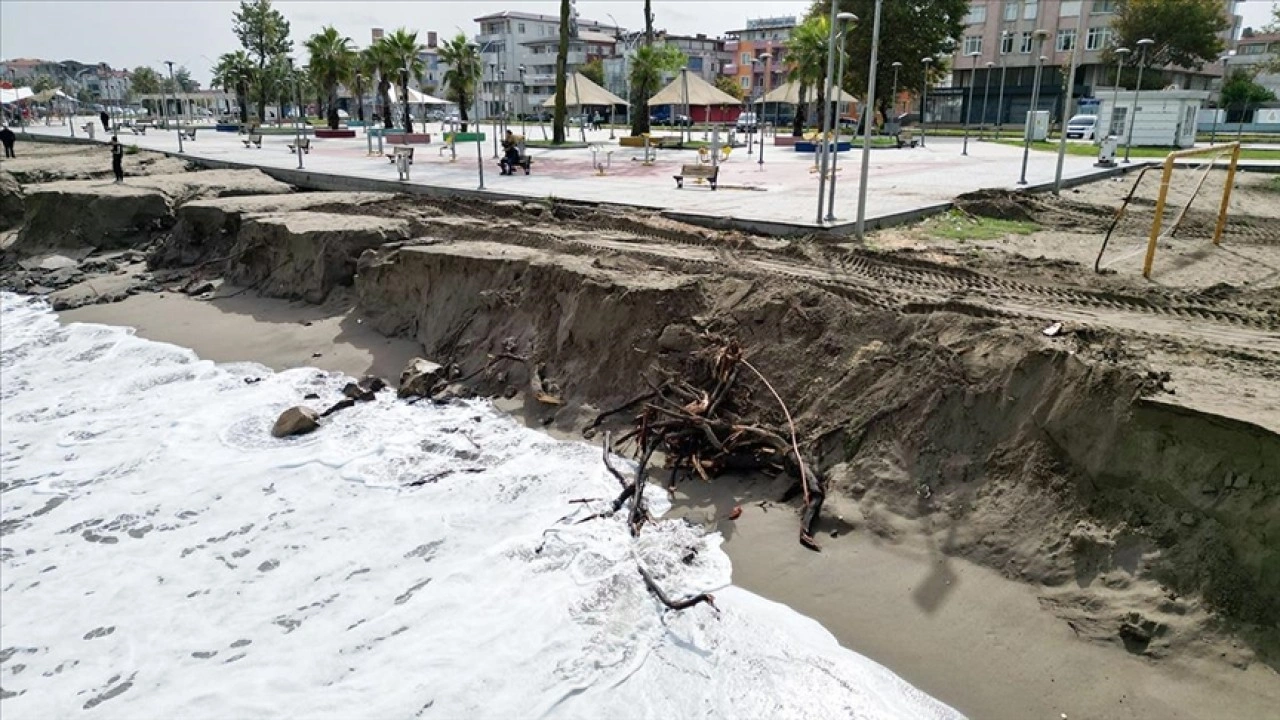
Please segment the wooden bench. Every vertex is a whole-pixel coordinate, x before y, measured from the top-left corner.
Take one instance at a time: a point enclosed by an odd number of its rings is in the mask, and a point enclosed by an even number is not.
[[[680,174],[673,176],[677,183],[677,189],[682,189],[684,180],[687,178],[698,180],[704,179],[708,181],[712,190],[716,189],[718,178],[719,166],[701,165],[697,164],[691,165],[682,165]]]
[[[251,145],[260,149],[262,144],[263,139],[261,133],[251,132],[246,139],[242,140],[245,147],[249,148]]]
[[[295,152],[300,148],[304,154],[309,154],[310,144],[310,138],[306,137],[303,137],[295,143],[290,143],[288,146],[290,152]]]
[[[186,130],[179,128],[179,132],[193,141],[196,139],[196,132],[197,128],[190,128]]]
[[[413,164],[414,152],[414,148],[407,146],[393,146],[393,153],[385,155],[393,165],[402,156],[407,156],[408,164]]]

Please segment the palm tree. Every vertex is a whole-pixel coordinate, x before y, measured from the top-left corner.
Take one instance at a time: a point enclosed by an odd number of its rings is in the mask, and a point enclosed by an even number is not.
[[[449,67],[443,79],[446,88],[445,97],[458,105],[462,131],[467,132],[468,109],[482,71],[482,64],[477,47],[469,43],[465,34],[460,33],[452,39],[444,43],[439,49],[439,61]]]
[[[349,82],[352,74],[355,57],[350,38],[340,35],[333,26],[327,26],[307,40],[305,45],[310,57],[309,65],[312,76],[321,92],[327,96],[326,108],[328,127],[335,130],[339,128],[338,103],[338,92],[339,86]]]
[[[829,19],[824,15],[816,15],[807,19],[793,30],[791,37],[786,42],[786,51],[791,64],[789,79],[799,84],[799,95],[793,127],[793,136],[799,137],[803,134],[804,120],[806,113],[806,93],[811,86],[817,89],[818,123],[822,124],[822,113],[825,106],[825,82],[828,51]]]
[[[353,63],[353,90],[356,97],[358,110],[357,118],[367,126],[364,109],[364,94],[371,79],[375,77],[377,72],[377,66],[370,48],[356,53]]]
[[[671,45],[643,45],[635,51],[630,64],[630,85],[636,90],[633,94],[634,105],[632,131],[633,135],[642,134],[649,131],[648,99],[660,85],[665,75],[676,71],[685,65],[687,58],[679,49]],[[636,121],[643,115],[642,124]],[[637,129],[642,129],[638,134]]]
[[[559,30],[559,39],[556,62],[556,83],[553,122],[553,144],[559,145],[565,142],[566,97],[567,59],[569,49],[571,5],[570,0],[561,0]]]
[[[393,73],[397,72],[395,64],[388,51],[387,39],[385,35],[367,49],[369,68],[377,79],[376,88],[378,110],[387,129],[394,127],[391,115],[391,102],[389,92],[392,85],[392,79]]]
[[[253,61],[245,51],[241,50],[221,55],[213,71],[213,85],[222,87],[224,91],[235,93],[240,112],[240,124],[248,124],[248,97],[250,81],[254,74],[255,68]]]
[[[647,101],[657,88],[657,84],[660,80],[660,72],[657,78],[648,70],[638,75],[633,68],[630,81],[631,95],[628,100],[633,109],[631,113],[632,121],[631,136],[639,136],[650,132],[649,115]],[[651,0],[645,0],[644,6],[645,24],[645,48],[652,47],[654,39],[653,22],[654,18],[651,7]],[[645,82],[637,85],[636,81],[637,76],[646,81],[652,80],[652,85]]]
[[[426,66],[421,57],[426,48],[417,41],[417,32],[410,32],[403,28],[399,28],[379,41],[382,46],[388,65],[384,73],[388,72],[400,78],[399,93],[403,108],[403,119],[406,134],[413,132],[408,93],[408,85],[411,77],[416,78],[420,83]],[[391,128],[390,116],[386,127]]]

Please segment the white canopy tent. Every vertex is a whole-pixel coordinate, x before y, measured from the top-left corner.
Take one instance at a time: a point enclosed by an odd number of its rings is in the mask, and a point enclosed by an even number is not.
[[[576,72],[566,79],[566,107],[627,105],[626,101],[598,85],[580,72]],[[552,108],[556,105],[554,96],[541,103],[543,108]]]
[[[451,104],[450,101],[438,98],[419,91],[413,88],[407,88],[408,104],[435,105],[446,105]],[[398,88],[393,85],[388,91],[391,102],[400,102],[398,95]]]
[[[788,81],[764,95],[763,102],[770,103],[799,104],[799,97],[800,83],[795,81]],[[840,102],[848,104],[860,102],[857,98],[842,89],[836,88]],[[806,92],[806,102],[816,102],[818,93],[817,88],[811,87]]]
[[[0,103],[9,104],[33,97],[34,93],[30,87],[21,87],[19,88],[0,88]]]

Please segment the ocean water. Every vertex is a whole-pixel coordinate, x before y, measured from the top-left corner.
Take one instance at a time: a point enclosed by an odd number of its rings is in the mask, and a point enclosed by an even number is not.
[[[876,663],[840,647],[824,628],[788,608],[731,586],[731,568],[717,537],[681,521],[661,519],[633,540],[620,517],[574,523],[605,506],[618,490],[592,445],[556,441],[524,428],[481,402],[407,406],[385,391],[376,401],[339,412],[309,437],[277,440],[268,433],[279,412],[314,391],[318,408],[338,400],[345,378],[307,368],[278,373],[253,364],[217,365],[185,349],[136,338],[128,329],[78,324],[63,327],[42,302],[3,294],[0,306],[0,714],[7,720],[57,718],[646,718],[951,719],[961,716]],[[636,568],[643,563],[673,598],[711,590],[718,605],[669,612],[648,593]],[[654,488],[647,494],[658,513],[665,496]]]

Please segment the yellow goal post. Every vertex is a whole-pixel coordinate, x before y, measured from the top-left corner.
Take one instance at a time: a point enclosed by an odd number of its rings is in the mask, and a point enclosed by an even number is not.
[[[1212,241],[1214,245],[1219,245],[1225,228],[1230,197],[1240,153],[1240,142],[1235,142],[1177,151],[1169,154],[1164,161],[1160,187],[1157,199],[1143,267],[1143,278],[1150,278],[1158,241],[1161,237],[1162,221],[1174,168],[1177,160],[1184,158],[1211,155],[1216,156],[1208,162],[1211,170],[1218,157],[1230,154],[1225,185],[1220,202],[1216,225]],[[1177,228],[1190,205],[1190,199],[1172,225],[1171,231]],[[1197,186],[1191,197],[1198,193],[1200,185]]]

